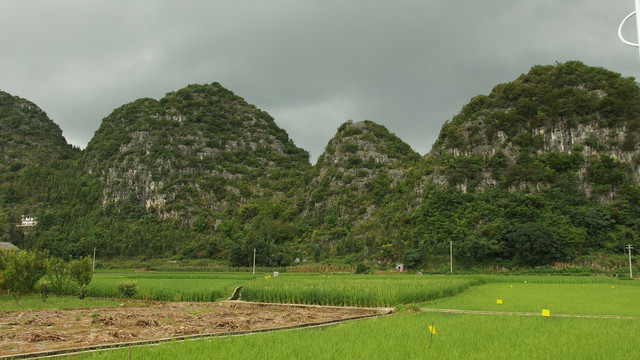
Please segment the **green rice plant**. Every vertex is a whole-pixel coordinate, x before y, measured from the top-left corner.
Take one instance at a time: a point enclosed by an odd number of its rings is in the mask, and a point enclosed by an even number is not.
[[[157,345],[132,348],[132,358],[172,359],[177,358],[202,359],[289,359],[386,358],[397,357],[411,359],[437,358],[444,359],[573,359],[638,358],[640,354],[637,344],[640,340],[640,321],[633,319],[491,315],[400,312],[400,314],[344,323],[331,327],[189,341],[176,341]],[[634,307],[640,294],[640,282],[614,279],[590,278],[585,282],[567,277],[510,277],[378,275],[348,275],[330,276],[299,274],[264,275],[253,281],[251,277],[229,278],[224,275],[195,275],[187,273],[170,276],[163,274],[145,274],[134,278],[141,283],[148,280],[150,288],[160,289],[191,281],[205,285],[213,281],[233,281],[244,284],[267,301],[332,304],[379,305],[425,302],[424,297],[437,299],[421,305],[427,306],[479,310],[540,312],[543,306],[551,309],[551,314],[606,314],[638,317],[640,313]],[[128,358],[128,348],[83,355],[69,358],[110,359]],[[427,329],[433,324],[437,333],[431,337]],[[496,305],[496,298],[504,299],[503,305]],[[184,287],[174,294],[189,293]],[[109,279],[114,284],[119,280]]]
[[[176,341],[150,346],[127,348],[102,352],[76,355],[70,359],[126,359],[131,350],[131,358],[145,359],[172,360],[177,358],[202,359],[388,359],[396,358],[409,359],[509,359],[609,359],[638,358],[640,354],[637,344],[640,339],[640,322],[629,320],[473,315],[460,314],[456,315],[423,313],[415,314],[403,314],[345,323],[331,327],[256,334],[250,336],[211,338],[193,341]],[[430,335],[427,327],[433,323],[436,335]]]
[[[324,275],[288,276],[284,274],[276,278],[268,276],[246,284],[241,293],[241,299],[249,301],[291,303],[345,306],[391,306],[425,301],[442,297],[455,295],[473,285],[480,284],[482,280],[441,276],[412,276],[348,275],[328,276]]]
[[[577,284],[555,283],[554,284],[525,282],[524,280],[517,282],[493,283],[475,287],[455,297],[436,299],[422,305],[424,307],[434,308],[476,310],[522,312],[539,312],[544,308],[548,309],[553,313],[595,315],[623,315],[640,316],[640,309],[637,305],[637,300],[640,296],[640,285],[636,282],[618,282],[614,284],[601,283],[589,284],[581,283]],[[502,299],[502,304],[497,304],[498,299]]]
[[[182,272],[142,272],[138,273],[126,272],[113,272],[96,273],[87,292],[87,296],[98,297],[111,297],[116,298],[121,296],[118,290],[118,283],[136,281],[138,291],[132,298],[147,300],[172,301],[216,301],[228,298],[235,288],[252,279],[251,274],[233,273],[204,273]]]
[[[570,276],[531,275],[463,275],[463,277],[474,278],[482,280],[485,282],[516,283],[523,283],[536,284],[538,283],[545,284],[614,284],[628,281],[623,278],[618,278],[598,276]]]
[[[319,263],[311,263],[307,264],[289,266],[285,269],[287,273],[323,273],[346,272],[351,273],[355,271],[355,267],[351,265],[339,265]]]

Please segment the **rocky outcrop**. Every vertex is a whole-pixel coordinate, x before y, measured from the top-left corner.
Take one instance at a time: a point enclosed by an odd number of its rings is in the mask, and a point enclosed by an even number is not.
[[[599,68],[592,68],[578,62],[536,67],[513,82],[496,86],[489,96],[477,96],[455,117],[444,125],[438,140],[426,158],[433,163],[436,169],[429,180],[438,186],[445,184],[452,185],[463,191],[499,186],[504,186],[513,191],[535,191],[546,188],[560,172],[570,172],[586,194],[599,193],[606,199],[613,199],[620,180],[610,181],[611,191],[603,191],[606,180],[597,180],[594,172],[599,162],[606,162],[609,170],[624,171],[626,180],[640,184],[640,121],[637,115],[640,111],[640,90],[633,80]]]
[[[340,126],[336,134],[329,142],[325,150],[319,158],[315,167],[316,175],[312,178],[309,191],[307,213],[318,215],[325,211],[335,211],[340,217],[365,220],[375,211],[382,199],[404,180],[407,171],[420,160],[420,156],[407,145],[384,127],[369,121],[349,121]]]

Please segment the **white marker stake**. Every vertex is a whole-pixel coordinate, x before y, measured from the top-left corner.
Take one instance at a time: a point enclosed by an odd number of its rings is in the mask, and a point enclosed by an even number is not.
[[[628,246],[627,244],[627,248],[629,252],[629,264],[630,278],[633,279],[632,270],[632,264],[631,253],[631,249],[633,249],[633,247],[630,243]]]
[[[625,23],[632,17],[636,14],[636,25],[639,42],[640,40],[640,22],[638,18],[638,14],[640,13],[640,0],[635,0],[635,10],[625,17],[621,23],[618,30],[618,35],[621,41],[627,45],[639,48],[639,56],[640,54],[640,44],[628,41],[623,37],[622,33],[622,29]]]

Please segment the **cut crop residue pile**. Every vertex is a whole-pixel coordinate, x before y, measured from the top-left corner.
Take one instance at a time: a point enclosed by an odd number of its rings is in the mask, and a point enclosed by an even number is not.
[[[259,330],[309,324],[321,323],[380,313],[373,309],[310,307],[261,304],[238,302],[222,302],[218,303],[162,303],[144,307],[98,308],[93,309],[4,312],[0,313],[0,356],[23,354],[46,351],[84,348],[102,345],[179,337],[193,335],[226,333],[230,332]]]

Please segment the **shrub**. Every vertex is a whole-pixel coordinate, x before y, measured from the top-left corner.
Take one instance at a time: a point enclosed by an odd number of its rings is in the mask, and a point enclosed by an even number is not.
[[[370,266],[364,263],[358,263],[356,267],[355,272],[357,274],[364,274],[372,272]]]
[[[135,281],[123,281],[118,283],[118,287],[119,293],[122,297],[128,298],[132,298],[136,295],[138,291],[137,286],[137,282]]]
[[[47,302],[46,301],[49,295],[51,287],[51,283],[48,281],[44,281],[40,283],[40,289],[41,297],[43,302]]]
[[[78,289],[77,298],[81,300],[85,298],[88,290],[86,285],[80,285]]]

